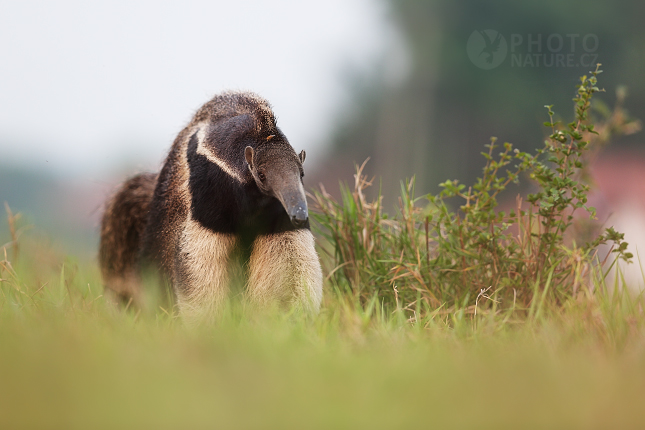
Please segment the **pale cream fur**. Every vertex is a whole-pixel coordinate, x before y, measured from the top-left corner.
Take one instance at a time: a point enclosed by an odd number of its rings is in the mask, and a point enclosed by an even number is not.
[[[188,163],[186,155],[186,149],[191,135],[197,131],[201,130],[201,128],[197,127],[186,134],[186,136],[181,143],[180,150],[178,155],[179,159],[177,172],[178,182],[178,188],[177,190],[183,201],[186,208],[190,208],[192,204],[192,200],[189,188],[189,181],[190,175],[188,169]]]
[[[254,304],[264,307],[273,304],[282,304],[291,306],[315,313],[319,311],[322,298],[322,271],[315,248],[313,234],[308,230],[302,229],[287,232],[258,236],[254,242],[249,264],[249,275],[247,293],[249,300]]]
[[[175,274],[178,286],[177,291],[178,305],[183,318],[189,325],[195,322],[211,319],[217,315],[224,304],[228,295],[230,278],[229,273],[232,252],[235,247],[237,240],[234,235],[228,234],[215,233],[203,227],[196,221],[189,219],[186,223],[180,241],[179,252],[177,256]]]

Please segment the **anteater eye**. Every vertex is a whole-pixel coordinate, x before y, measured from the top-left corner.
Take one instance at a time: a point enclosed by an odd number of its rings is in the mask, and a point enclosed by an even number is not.
[[[262,172],[258,172],[258,177],[262,183],[263,182],[266,180],[266,177],[264,173]]]
[[[303,178],[305,174],[304,175],[304,171],[301,171],[300,173],[300,177]]]

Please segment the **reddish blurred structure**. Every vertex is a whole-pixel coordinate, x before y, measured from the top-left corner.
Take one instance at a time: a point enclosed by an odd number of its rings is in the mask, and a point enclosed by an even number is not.
[[[590,172],[595,184],[595,189],[590,196],[589,204],[597,209],[597,217],[603,228],[612,226],[618,231],[625,234],[625,241],[629,243],[628,250],[634,254],[633,264],[620,264],[620,270],[624,276],[625,282],[632,291],[642,291],[645,287],[645,277],[641,268],[640,261],[645,261],[645,156],[635,151],[615,151],[601,153],[592,164]],[[608,252],[609,248],[603,248],[600,255],[602,257]]]

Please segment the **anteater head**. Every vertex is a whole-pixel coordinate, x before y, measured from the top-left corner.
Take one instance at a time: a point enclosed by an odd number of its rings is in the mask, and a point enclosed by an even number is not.
[[[294,227],[304,227],[308,220],[308,211],[303,182],[304,173],[303,166],[306,154],[304,150],[298,155],[282,136],[269,135],[257,147],[246,146],[244,155],[250,171],[256,184],[262,193],[274,197],[279,200],[286,211]]]
[[[254,182],[261,193],[279,200],[295,227],[307,227],[308,211],[303,183],[305,152],[297,154],[277,126],[275,117],[267,101],[252,93],[238,92],[228,92],[217,96],[200,108],[193,119],[192,123],[199,126],[199,132],[194,135],[197,142],[196,154],[204,156],[231,176],[244,183],[250,180]]]

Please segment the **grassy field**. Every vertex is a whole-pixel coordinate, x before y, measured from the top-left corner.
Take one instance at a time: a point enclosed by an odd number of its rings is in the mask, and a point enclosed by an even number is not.
[[[8,210],[10,241],[0,252],[0,429],[43,428],[78,429],[168,428],[195,429],[480,428],[645,429],[645,318],[642,295],[631,294],[619,277],[606,278],[613,260],[625,265],[632,257],[622,234],[610,227],[588,231],[588,239],[570,232],[580,220],[593,224],[595,209],[586,206],[589,189],[585,172],[589,148],[605,146],[611,135],[637,131],[641,124],[628,120],[619,103],[605,122],[591,122],[591,95],[597,92],[598,68],[577,85],[574,122],[564,125],[547,106],[549,137],[535,155],[514,150],[510,143],[488,145],[482,177],[470,187],[448,180],[438,196],[415,197],[413,181],[402,184],[399,213],[392,215],[383,211],[379,194],[372,201],[362,192],[373,182],[357,171],[353,189],[344,185],[340,202],[322,189],[311,196],[321,255],[327,272],[322,312],[315,318],[283,313],[253,314],[235,297],[217,325],[190,330],[181,323],[169,297],[150,287],[148,303],[141,310],[117,308],[104,299],[97,263],[89,256],[71,260],[35,234],[19,237],[18,223]],[[497,196],[521,176],[533,179],[536,192],[518,200],[516,211],[499,211]],[[460,199],[458,210],[446,200]]]
[[[375,301],[361,306],[356,300],[326,284],[324,308],[318,318],[309,321],[294,315],[248,315],[236,304],[218,326],[189,331],[160,301],[139,312],[118,310],[104,300],[96,263],[63,257],[38,241],[25,241],[15,259],[9,246],[2,267],[0,290],[0,429],[37,428],[85,429],[92,428],[486,428],[645,428],[645,343],[642,304],[625,296],[598,294],[570,302],[563,308],[546,308],[538,318],[517,320],[509,314],[482,312],[475,317],[464,309],[442,313],[440,309],[417,322],[398,312],[384,311]]]

